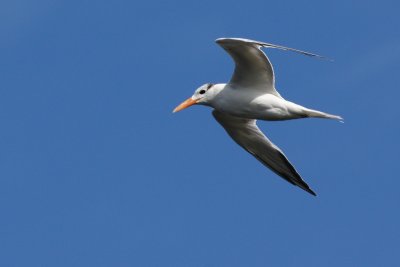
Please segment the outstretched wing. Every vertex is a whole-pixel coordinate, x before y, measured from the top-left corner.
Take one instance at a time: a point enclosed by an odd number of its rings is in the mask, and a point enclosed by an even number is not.
[[[297,172],[281,150],[268,139],[259,129],[256,124],[256,120],[242,118],[236,117],[214,110],[213,115],[217,121],[221,124],[234,141],[255,157],[264,165],[289,182],[300,187],[304,190],[315,196],[316,195],[305,182]]]
[[[239,38],[222,38],[215,40],[224,50],[226,50],[233,59],[235,63],[235,69],[232,77],[229,83],[233,88],[248,88],[254,90],[260,90],[264,92],[280,96],[274,86],[275,82],[273,66],[266,55],[261,49],[261,47],[274,48],[295,52],[310,56],[323,58],[323,57],[315,54],[287,47],[262,42]]]

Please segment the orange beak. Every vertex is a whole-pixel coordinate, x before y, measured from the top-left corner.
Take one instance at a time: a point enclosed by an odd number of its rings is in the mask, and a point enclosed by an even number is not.
[[[197,103],[197,101],[192,99],[193,98],[190,98],[186,100],[176,107],[173,111],[173,113],[180,111],[193,105]]]

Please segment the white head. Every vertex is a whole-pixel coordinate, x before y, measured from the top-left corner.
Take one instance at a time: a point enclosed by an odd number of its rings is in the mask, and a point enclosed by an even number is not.
[[[199,87],[190,98],[186,100],[176,107],[173,111],[175,113],[195,104],[206,105],[210,105],[210,103],[217,93],[223,88],[217,84],[208,83]]]

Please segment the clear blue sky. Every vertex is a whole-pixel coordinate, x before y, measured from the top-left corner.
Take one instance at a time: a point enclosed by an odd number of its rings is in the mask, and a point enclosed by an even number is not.
[[[400,178],[398,173],[399,149],[400,46],[398,1],[196,1],[40,1],[5,0],[0,5],[0,266],[240,266],[398,266],[400,250]],[[203,83],[229,81],[233,66],[231,59],[214,41],[217,37],[244,37],[288,46],[321,54],[333,58],[333,63],[282,51],[266,50],[276,69],[277,89],[288,99],[306,106],[344,116],[345,123],[314,119],[285,122],[259,122],[260,127],[287,155],[305,179],[318,194],[316,198],[289,184],[264,167],[234,143],[212,117],[208,107],[194,107],[176,114],[171,110]]]

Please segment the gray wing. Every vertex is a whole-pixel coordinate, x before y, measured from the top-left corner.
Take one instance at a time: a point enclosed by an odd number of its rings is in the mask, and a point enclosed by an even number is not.
[[[220,38],[215,41],[225,50],[226,50],[233,59],[235,63],[235,69],[232,77],[229,83],[232,87],[243,88],[250,88],[253,90],[260,90],[264,92],[280,96],[274,87],[275,81],[273,66],[266,55],[261,49],[262,47],[271,48],[275,48],[300,53],[309,56],[324,58],[323,57],[312,53],[282,46],[262,42],[239,38]]]
[[[294,185],[298,186],[304,190],[315,196],[316,195],[305,182],[297,172],[281,150],[268,139],[259,129],[256,124],[256,120],[242,118],[236,117],[214,110],[213,115],[215,118],[223,127],[233,140],[256,158],[264,165],[283,178]]]

